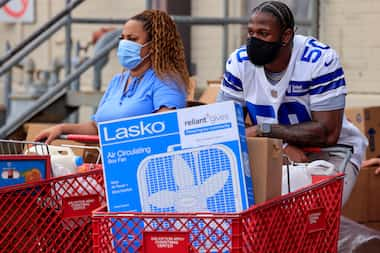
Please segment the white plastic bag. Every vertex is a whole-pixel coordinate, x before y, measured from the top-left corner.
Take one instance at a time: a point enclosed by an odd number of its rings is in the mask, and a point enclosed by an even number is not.
[[[324,160],[317,160],[310,163],[300,163],[287,165],[283,165],[282,170],[282,195],[289,193],[288,179],[290,183],[290,193],[298,189],[306,186],[312,184],[312,175],[323,175],[327,176],[329,175],[333,175],[337,173],[336,167],[331,163]],[[288,176],[288,166],[289,168],[289,179]]]
[[[380,231],[374,230],[347,218],[341,216],[341,220],[339,236],[338,247],[338,253],[376,253],[380,252]]]

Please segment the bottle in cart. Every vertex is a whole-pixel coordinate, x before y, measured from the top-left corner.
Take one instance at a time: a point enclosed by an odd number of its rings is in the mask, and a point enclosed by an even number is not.
[[[71,148],[70,147],[60,146],[49,146],[49,150],[51,158],[52,171],[53,177],[57,177],[75,173],[77,172],[77,168],[83,164],[83,158],[80,156],[75,155]]]

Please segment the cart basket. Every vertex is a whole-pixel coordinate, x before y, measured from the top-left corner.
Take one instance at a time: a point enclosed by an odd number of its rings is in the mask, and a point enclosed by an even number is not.
[[[100,208],[93,213],[93,249],[94,253],[105,252],[153,252],[158,253],[163,252],[167,253],[172,252],[180,253],[185,252],[241,252],[248,253],[277,252],[286,253],[305,252],[309,253],[330,252],[337,252],[337,244],[340,220],[341,202],[343,183],[343,174],[339,174],[294,192],[255,206],[241,213],[233,214],[193,213],[140,213],[124,212],[116,213],[106,212],[106,207]]]

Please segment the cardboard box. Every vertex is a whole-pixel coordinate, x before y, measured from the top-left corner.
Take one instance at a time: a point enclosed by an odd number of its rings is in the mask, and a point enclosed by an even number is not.
[[[208,81],[208,85],[207,87],[202,94],[199,99],[200,102],[208,104],[215,103],[216,101],[217,96],[220,89],[220,82],[222,81],[216,80],[214,81]]]
[[[220,88],[221,80],[210,80],[209,79],[207,88],[204,90],[199,99],[199,102],[205,104],[211,104],[216,102],[217,96],[219,92]],[[249,116],[249,114],[247,114],[245,119],[245,123],[248,127],[249,126],[253,125],[251,120]]]
[[[368,193],[368,221],[373,222],[380,222],[380,175],[374,175],[375,168],[371,168],[370,171],[368,187],[369,188]]]
[[[162,113],[158,113],[100,123],[99,127],[108,207],[110,211],[142,211],[165,212],[180,211],[185,212],[200,211],[223,212],[238,212],[246,209],[253,204],[253,192],[248,159],[248,155],[243,114],[241,106],[230,101],[222,103],[193,107]]]
[[[346,108],[345,113],[347,118],[351,122],[368,138],[369,144],[366,153],[366,159],[376,157],[380,157],[380,107],[359,107],[355,108]]]
[[[364,222],[368,221],[368,204],[369,190],[368,185],[369,177],[374,175],[371,175],[371,170],[367,168],[362,168],[357,178],[357,180],[349,198],[342,210],[342,215],[347,217],[355,221],[360,222]]]
[[[251,174],[254,188],[255,204],[261,203],[276,197],[281,196],[282,170],[282,164],[283,160],[282,155],[282,140],[278,139],[260,137],[250,138],[247,138],[247,140],[250,162]]]
[[[29,141],[33,141],[36,136],[43,130],[53,126],[57,124],[43,123],[28,123],[24,125],[24,128],[27,133],[26,140]],[[83,143],[68,140],[64,140],[56,139],[58,140],[54,140],[51,144],[52,145],[58,146],[67,144],[68,145],[82,145],[83,147]],[[81,150],[76,150],[78,149],[74,150],[74,151],[76,155],[82,155],[83,151]]]
[[[349,199],[343,209],[341,213],[351,219],[361,223],[370,222],[380,222],[380,204],[379,200],[380,186],[380,176],[373,175],[376,167],[370,167],[366,168],[361,169],[355,185]]]

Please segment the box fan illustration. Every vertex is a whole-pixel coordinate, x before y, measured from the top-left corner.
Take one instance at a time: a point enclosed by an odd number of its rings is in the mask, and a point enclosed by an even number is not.
[[[241,197],[237,162],[230,147],[220,144],[205,146],[180,150],[174,150],[174,146],[168,147],[168,153],[156,154],[149,156],[142,160],[137,171],[137,175],[141,205],[142,211],[151,212],[197,212],[201,211],[222,212],[234,212],[242,210]]]

